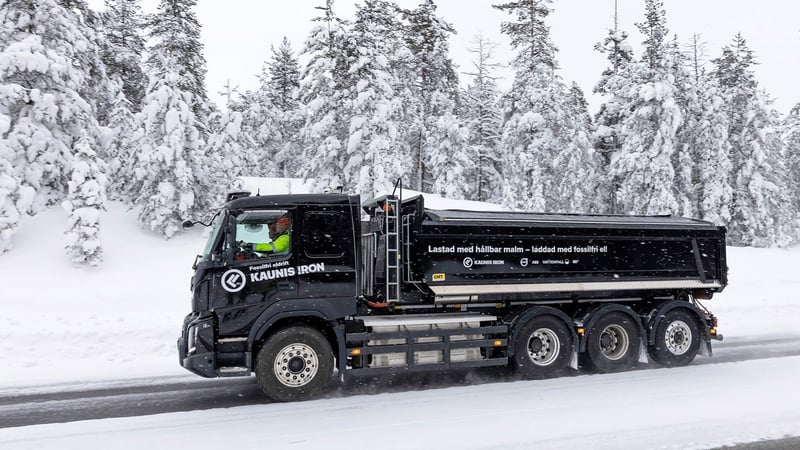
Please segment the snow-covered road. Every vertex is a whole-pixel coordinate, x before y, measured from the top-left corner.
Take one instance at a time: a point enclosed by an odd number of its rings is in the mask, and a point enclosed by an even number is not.
[[[91,449],[194,448],[342,449],[347,448],[487,448],[588,449],[703,448],[800,434],[800,391],[797,387],[800,356],[703,365],[672,369],[654,369],[615,374],[578,376],[536,381],[501,382],[416,391],[341,397],[301,403],[252,405],[239,407],[0,429],[0,448],[45,450],[70,448]]]

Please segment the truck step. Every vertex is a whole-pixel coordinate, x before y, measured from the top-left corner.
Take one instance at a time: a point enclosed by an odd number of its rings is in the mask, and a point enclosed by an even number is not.
[[[246,367],[221,367],[217,370],[220,377],[248,376],[250,375],[250,369]]]

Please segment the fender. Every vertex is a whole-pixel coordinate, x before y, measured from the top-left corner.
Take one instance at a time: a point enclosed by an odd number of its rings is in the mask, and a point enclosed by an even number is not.
[[[515,344],[519,328],[517,324],[523,324],[535,317],[543,315],[552,315],[562,320],[567,326],[572,336],[573,350],[577,349],[578,337],[575,328],[573,319],[562,311],[548,306],[533,306],[508,315],[502,320],[508,325],[510,330],[508,341],[508,356],[514,356],[515,352]]]
[[[699,308],[691,302],[683,300],[673,300],[660,305],[648,314],[648,325],[647,323],[648,338],[647,342],[649,346],[655,345],[655,341],[656,337],[654,332],[667,313],[675,309],[685,309],[694,314],[702,331],[706,346],[707,355],[712,357],[711,337],[705,316]]]
[[[344,333],[344,325],[336,322],[338,320],[350,315],[355,314],[356,306],[355,298],[349,297],[341,298],[311,299],[300,299],[275,303],[262,312],[251,328],[247,342],[251,353],[255,342],[265,335],[271,327],[281,320],[292,317],[313,317],[329,323],[334,331],[338,347],[337,358],[341,367],[345,362],[342,356],[345,352]]]
[[[641,320],[640,316],[629,307],[618,304],[605,304],[595,308],[584,315],[583,324],[583,328],[587,330],[591,329],[598,320],[603,316],[612,312],[620,312],[630,317],[636,325],[639,331],[641,340],[643,344],[646,342],[646,333]],[[579,352],[585,352],[587,343],[587,336],[584,332],[581,336],[579,348]]]

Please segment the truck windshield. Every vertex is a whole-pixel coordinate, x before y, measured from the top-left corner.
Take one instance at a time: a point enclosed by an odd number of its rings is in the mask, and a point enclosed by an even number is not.
[[[214,217],[212,221],[212,230],[210,234],[207,242],[204,248],[202,256],[205,258],[213,251],[215,243],[218,242],[218,237],[224,221],[225,216],[224,211],[219,211]]]

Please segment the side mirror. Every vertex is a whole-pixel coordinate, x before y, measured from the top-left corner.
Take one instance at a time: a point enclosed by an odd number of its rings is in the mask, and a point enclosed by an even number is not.
[[[193,227],[195,223],[193,221],[189,220],[186,220],[182,222],[181,226],[183,230],[187,230],[192,228]]]

